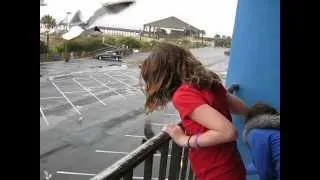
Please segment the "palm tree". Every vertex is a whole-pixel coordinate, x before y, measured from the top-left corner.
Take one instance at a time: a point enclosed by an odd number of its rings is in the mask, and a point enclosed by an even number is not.
[[[229,48],[231,47],[231,43],[232,39],[230,36],[227,36],[225,42],[226,40],[226,47]]]
[[[214,39],[220,39],[222,37],[218,34],[217,33],[214,37]]]
[[[48,15],[44,15],[41,19],[41,23],[43,23],[47,29],[51,29],[55,27],[56,25],[56,21],[52,16]]]
[[[218,34],[217,33],[214,37],[214,43],[215,47],[220,47],[221,45],[221,36]]]
[[[49,50],[49,34],[50,30],[54,28],[56,25],[56,21],[52,16],[48,15],[45,15],[42,17],[40,22],[43,24],[44,24],[44,25],[47,30],[46,29],[47,35],[47,50]]]

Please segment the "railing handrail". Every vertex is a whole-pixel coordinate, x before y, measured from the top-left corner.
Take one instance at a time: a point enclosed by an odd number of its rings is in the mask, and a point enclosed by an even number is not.
[[[129,154],[125,156],[104,170],[99,173],[94,177],[90,180],[109,180],[118,178],[122,176],[126,173],[126,171],[136,167],[140,163],[144,161],[149,155],[159,149],[165,142],[170,140],[171,139],[169,135],[165,132],[161,132],[156,135],[134,150]]]

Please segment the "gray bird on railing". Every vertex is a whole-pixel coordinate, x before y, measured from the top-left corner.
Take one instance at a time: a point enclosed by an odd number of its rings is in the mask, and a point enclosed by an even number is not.
[[[133,0],[115,0],[117,1],[108,2],[103,4],[100,8],[96,10],[93,14],[87,21],[83,21],[81,11],[79,10],[75,13],[70,22],[71,27],[72,26],[68,32],[62,35],[62,39],[70,40],[75,38],[79,36],[84,32],[89,30],[94,23],[99,19],[106,15],[111,14],[116,14],[122,11],[135,3],[135,1]],[[98,27],[94,27],[93,29],[94,31],[102,33],[100,29]]]

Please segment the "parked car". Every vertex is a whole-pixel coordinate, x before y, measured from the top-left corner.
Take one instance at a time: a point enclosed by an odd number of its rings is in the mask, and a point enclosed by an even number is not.
[[[122,58],[121,51],[117,50],[109,50],[105,51],[101,53],[96,54],[95,57],[97,59],[101,60],[106,59],[120,61]]]

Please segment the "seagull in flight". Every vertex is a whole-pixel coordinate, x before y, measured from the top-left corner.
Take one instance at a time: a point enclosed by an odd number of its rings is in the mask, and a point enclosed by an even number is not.
[[[82,14],[80,10],[77,11],[74,15],[70,21],[70,25],[72,26],[68,32],[62,35],[62,38],[66,40],[70,40],[75,38],[81,35],[84,31],[88,31],[95,22],[99,19],[106,15],[111,14],[116,14],[127,8],[135,3],[135,0],[114,0],[102,4],[102,6],[95,11],[91,17],[89,17],[87,21],[83,21],[82,18]],[[102,33],[98,27],[94,27],[93,29],[94,31]]]

